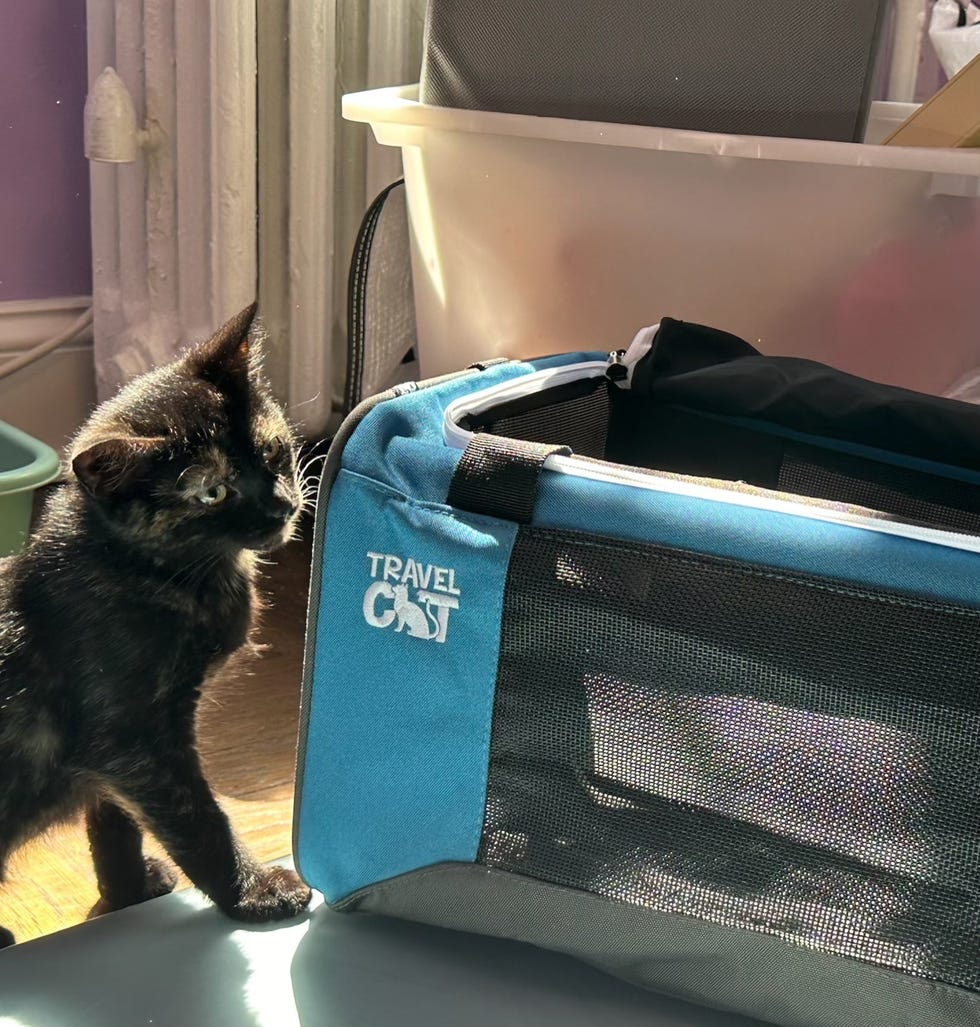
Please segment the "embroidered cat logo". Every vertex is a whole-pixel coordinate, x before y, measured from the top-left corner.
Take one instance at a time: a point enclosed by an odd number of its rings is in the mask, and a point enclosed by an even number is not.
[[[362,609],[365,620],[370,626],[385,629],[393,626],[396,632],[415,638],[443,643],[447,640],[450,611],[459,607],[460,590],[455,583],[455,569],[439,567],[388,554],[367,553],[372,581],[365,592]],[[411,598],[409,584],[415,588],[415,597]]]
[[[432,639],[439,633],[439,625],[436,617],[432,612],[431,607],[427,604],[425,610],[408,599],[408,586],[400,584],[393,587],[394,607],[397,622],[396,631],[401,632],[407,627],[409,634],[413,637]],[[430,623],[427,614],[431,619],[431,632]]]

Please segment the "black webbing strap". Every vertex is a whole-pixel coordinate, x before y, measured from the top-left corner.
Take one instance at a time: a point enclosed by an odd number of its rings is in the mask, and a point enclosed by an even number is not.
[[[478,433],[470,440],[456,469],[448,492],[447,503],[460,509],[525,524],[531,521],[537,493],[539,476],[545,459],[552,454],[568,455],[571,451],[568,447],[531,442]]]

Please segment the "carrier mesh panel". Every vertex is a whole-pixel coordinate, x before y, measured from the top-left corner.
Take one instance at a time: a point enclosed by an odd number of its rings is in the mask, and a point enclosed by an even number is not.
[[[941,526],[967,533],[980,533],[980,490],[974,485],[848,456],[800,446],[787,447],[780,470],[778,488],[783,491],[834,501],[853,503],[920,523]]]
[[[733,429],[699,417],[696,412],[680,411],[675,421],[673,407],[660,408],[662,422],[623,423],[616,416],[633,397],[610,386],[562,399],[548,398],[556,389],[526,398],[530,409],[508,409],[497,416],[493,410],[469,419],[468,427],[481,429],[501,437],[568,446],[578,456],[620,462],[624,457],[614,451],[626,435],[639,435],[644,445],[630,448],[634,460],[645,461],[639,469],[667,470],[667,476],[674,476],[678,465],[690,470],[692,439],[698,434],[713,466],[691,480],[710,480],[719,488],[727,477],[765,489],[882,513],[914,523],[965,533],[980,534],[980,488],[976,485],[822,448],[781,440],[778,436],[744,429]],[[770,473],[759,476],[752,471],[762,449],[777,446]],[[616,396],[617,404],[610,403],[610,388]]]
[[[486,430],[495,435],[528,441],[568,446],[575,454],[602,459],[606,453],[609,412],[609,395],[607,389],[603,387],[588,394],[549,404],[545,407],[503,417],[486,424]]]
[[[977,611],[644,545],[524,527],[518,532],[506,590],[485,819],[479,859],[482,863],[617,900],[767,934],[974,990],[980,987],[980,621]]]
[[[359,394],[351,399],[351,407],[367,396],[373,396],[394,384],[412,378],[414,368],[405,364],[406,355],[417,346],[414,298],[405,185],[396,185],[391,191],[378,217],[372,236],[366,243],[357,286],[363,293],[363,324],[353,326],[363,333],[360,340],[348,340],[356,344],[356,357],[361,363],[361,378]]]

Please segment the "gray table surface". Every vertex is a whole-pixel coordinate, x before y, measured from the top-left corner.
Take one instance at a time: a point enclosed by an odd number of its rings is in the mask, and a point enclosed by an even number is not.
[[[225,919],[195,892],[181,892],[0,952],[0,1027],[327,1027],[708,1027],[759,1027],[756,1022],[642,992],[569,958],[518,944],[445,931],[379,917],[335,914],[318,899],[308,915],[281,926],[249,929]]]

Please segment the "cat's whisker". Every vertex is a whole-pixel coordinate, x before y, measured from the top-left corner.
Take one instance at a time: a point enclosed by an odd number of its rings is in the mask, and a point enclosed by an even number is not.
[[[322,394],[322,392],[318,392],[318,393],[309,399],[302,401],[298,403],[292,404],[292,409],[296,409],[314,402],[318,400]]]
[[[301,482],[306,482],[309,478],[312,470],[318,462],[322,464],[327,459],[327,454],[314,454],[304,460],[301,460],[298,467],[298,476]]]

